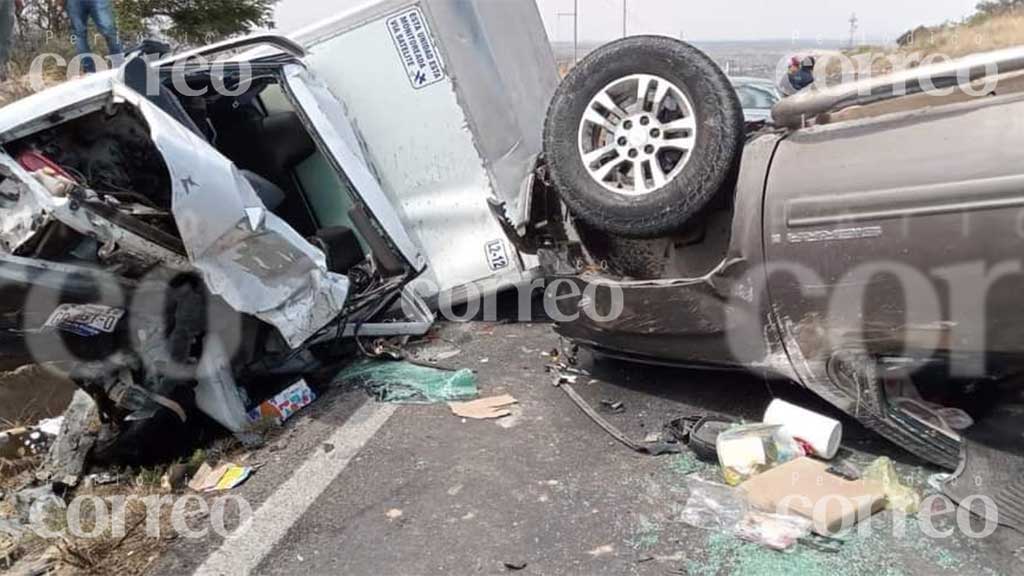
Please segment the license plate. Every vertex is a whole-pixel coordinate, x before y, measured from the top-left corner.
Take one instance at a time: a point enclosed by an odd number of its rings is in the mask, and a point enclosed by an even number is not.
[[[81,336],[94,336],[104,333],[113,333],[124,314],[124,309],[92,304],[64,304],[57,308],[46,322],[45,326]]]

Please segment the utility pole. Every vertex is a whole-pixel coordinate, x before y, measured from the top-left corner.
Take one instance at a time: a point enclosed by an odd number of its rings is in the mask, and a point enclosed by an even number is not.
[[[853,49],[855,45],[855,40],[858,29],[859,20],[856,14],[857,13],[853,13],[849,21],[850,23],[850,29],[849,48]]]
[[[574,0],[574,12],[561,12],[557,13],[559,24],[563,17],[573,17],[573,58],[574,64],[578,63],[579,57],[579,48],[578,6],[579,0]]]
[[[579,0],[574,0],[574,63],[578,63],[579,59],[578,47],[579,45],[579,36],[578,32],[579,20]]]
[[[623,30],[622,34],[623,38],[627,37],[628,9],[628,0],[622,0],[623,7],[622,22]]]

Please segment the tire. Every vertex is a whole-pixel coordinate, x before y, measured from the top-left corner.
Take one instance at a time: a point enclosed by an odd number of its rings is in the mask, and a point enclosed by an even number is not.
[[[626,238],[656,238],[679,232],[722,190],[737,163],[744,140],[743,111],[732,84],[712,60],[693,46],[667,37],[641,36],[620,40],[597,49],[576,66],[561,83],[550,106],[545,124],[544,150],[553,183],[573,215],[598,230]],[[613,112],[596,101],[607,96],[619,110]],[[595,112],[603,117],[602,128],[593,120]],[[648,83],[642,100],[640,85]],[[592,154],[590,163],[584,161],[584,154]],[[600,174],[614,164],[606,175]],[[605,155],[593,158],[606,149]]]

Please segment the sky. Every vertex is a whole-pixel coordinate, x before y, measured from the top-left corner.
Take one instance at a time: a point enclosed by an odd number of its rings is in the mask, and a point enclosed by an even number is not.
[[[653,33],[680,36],[691,41],[793,39],[805,42],[819,38],[831,41],[848,40],[851,15],[855,13],[859,20],[858,39],[874,43],[892,41],[903,32],[922,24],[931,25],[961,18],[973,12],[977,0],[618,0],[579,0],[579,34],[582,41],[603,41],[621,37],[623,1],[627,2],[627,29],[629,34]],[[287,32],[315,22],[319,19],[368,0],[281,0],[276,13],[278,28]],[[573,0],[536,0],[552,41],[571,41],[573,37]],[[473,0],[481,2],[526,2],[532,0]]]

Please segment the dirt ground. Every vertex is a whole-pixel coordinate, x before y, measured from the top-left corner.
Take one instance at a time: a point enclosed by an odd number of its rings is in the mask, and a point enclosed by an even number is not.
[[[75,389],[74,384],[69,380],[60,376],[55,372],[38,365],[30,364],[7,371],[0,371],[0,428],[13,427],[14,425],[31,424],[41,419],[60,415],[67,407]]]

